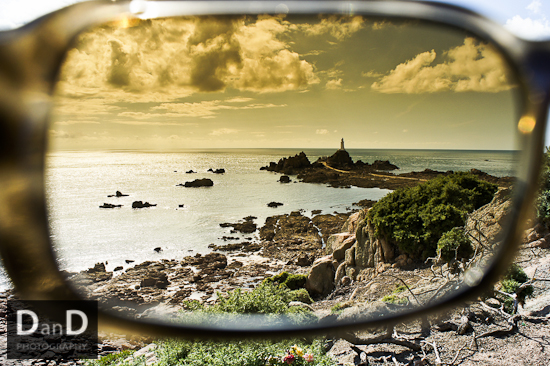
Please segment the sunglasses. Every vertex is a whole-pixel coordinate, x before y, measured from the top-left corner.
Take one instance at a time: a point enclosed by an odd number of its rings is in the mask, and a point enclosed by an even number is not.
[[[182,1],[97,2],[77,3],[0,36],[1,128],[0,252],[7,274],[21,298],[36,300],[98,300],[100,328],[159,336],[198,338],[274,337],[335,333],[392,323],[441,311],[482,295],[503,275],[515,255],[537,191],[548,105],[548,42],[523,41],[496,24],[468,10],[443,4],[403,1],[314,2]],[[318,317],[302,303],[314,300],[313,308],[341,291],[353,299],[350,311]],[[301,303],[285,313],[244,304],[245,299],[276,306],[275,294]],[[162,303],[176,316],[145,317],[143,312]],[[208,311],[240,301],[241,310]]]

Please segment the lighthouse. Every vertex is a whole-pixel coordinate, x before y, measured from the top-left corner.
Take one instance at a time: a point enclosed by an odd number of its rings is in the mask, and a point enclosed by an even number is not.
[[[344,145],[344,140],[343,138],[341,139],[340,150],[345,150]]]

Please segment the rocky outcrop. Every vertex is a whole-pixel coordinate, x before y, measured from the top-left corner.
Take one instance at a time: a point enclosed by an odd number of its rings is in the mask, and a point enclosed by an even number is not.
[[[102,205],[98,207],[101,208],[118,208],[123,206],[121,204],[117,205],[115,204],[105,203]]]
[[[268,217],[264,225],[260,230],[260,236],[261,240],[270,241],[300,239],[321,244],[321,239],[317,229],[308,217],[304,216],[300,211],[294,211],[287,215],[279,215]]]
[[[106,281],[110,280],[113,276],[113,272],[107,272],[106,268],[104,263],[97,263],[94,267],[87,270],[79,273],[73,277],[73,281],[78,284],[85,286],[94,283]]]
[[[224,223],[220,224],[220,227],[227,228],[227,227],[231,227],[234,229],[230,232],[252,233],[256,231],[257,229],[257,225],[252,221],[257,218],[255,217],[250,216],[245,218],[244,217],[244,222],[240,223]]]
[[[279,159],[278,163],[272,162],[267,166],[260,168],[260,170],[264,170],[281,173],[288,175],[296,174],[300,171],[311,166],[311,164],[309,160],[304,152],[300,152],[300,153],[292,157],[285,158]]]
[[[197,179],[193,181],[189,181],[184,183],[185,184],[179,184],[176,186],[191,187],[210,187],[214,185],[214,183],[211,179],[205,178],[201,179]]]
[[[385,161],[377,160],[372,163],[371,166],[374,170],[381,171],[387,171],[400,169],[397,166],[391,163],[387,160]]]
[[[279,180],[280,183],[289,183],[291,182],[290,177],[286,175],[282,175]]]
[[[511,197],[512,193],[510,189],[500,189],[495,195],[492,201],[484,206],[473,212],[469,215],[465,225],[465,230],[475,238],[471,243],[476,246],[483,246],[491,248],[502,241],[503,228],[506,227],[508,215],[511,204]]]
[[[338,169],[347,170],[353,169],[355,165],[352,159],[349,154],[346,150],[337,150],[334,154],[326,159],[326,162],[330,167]]]
[[[356,257],[356,265],[360,267],[376,267],[380,263],[388,263],[393,260],[395,252],[393,245],[382,235],[378,236],[375,235],[374,230],[369,220],[364,220],[357,226],[356,236],[357,240]]]
[[[283,203],[277,202],[271,201],[273,202],[268,203],[267,206],[273,208],[275,208],[283,205]]]
[[[129,196],[128,194],[124,194],[119,191],[116,191],[115,195],[109,195],[106,197],[125,197]]]
[[[145,203],[141,201],[134,201],[132,204],[132,208],[143,208],[154,207],[158,205],[156,204],[150,204],[149,202],[145,202]]]
[[[224,168],[213,169],[211,168],[207,170],[209,171],[207,172],[211,172],[215,174],[224,174],[226,172]]]

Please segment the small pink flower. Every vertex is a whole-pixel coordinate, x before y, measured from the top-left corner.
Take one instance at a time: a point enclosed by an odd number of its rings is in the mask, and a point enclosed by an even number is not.
[[[305,361],[309,362],[313,362],[314,358],[313,354],[309,353],[305,353],[303,357]]]
[[[288,364],[292,364],[294,362],[295,358],[295,356],[294,355],[289,353],[290,354],[288,354],[283,358],[283,362],[286,362]]]

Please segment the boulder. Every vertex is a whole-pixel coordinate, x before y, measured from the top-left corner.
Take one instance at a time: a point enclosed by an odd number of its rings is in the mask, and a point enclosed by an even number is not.
[[[309,255],[306,253],[301,253],[296,260],[296,265],[303,267],[305,267],[311,265],[313,261],[313,256]]]
[[[271,201],[273,202],[268,203],[267,206],[273,208],[275,208],[283,205],[283,203],[277,202]]]
[[[347,238],[343,241],[337,241],[332,244],[333,253],[332,254],[333,258],[339,262],[343,260],[344,260],[346,251],[352,247],[355,243],[356,242],[355,238],[355,234]]]
[[[279,180],[280,183],[290,183],[291,180],[290,180],[289,176],[285,175],[282,175]]]
[[[331,235],[327,241],[326,248],[326,252],[327,254],[331,254],[334,252],[334,248],[339,248],[342,244],[345,241],[352,236],[350,233],[346,232],[342,233],[340,233]]]
[[[342,262],[338,267],[336,271],[334,282],[337,286],[340,285],[341,281],[342,278],[346,276],[346,270],[347,264],[344,262]]]
[[[334,290],[334,274],[332,260],[332,256],[329,255],[318,259],[313,264],[311,270],[307,278],[305,288],[313,295],[318,295],[325,296]]]
[[[191,187],[210,187],[214,185],[214,183],[211,179],[205,178],[201,179],[197,179],[193,181],[189,181],[184,183],[185,184],[179,184],[176,186]]]

